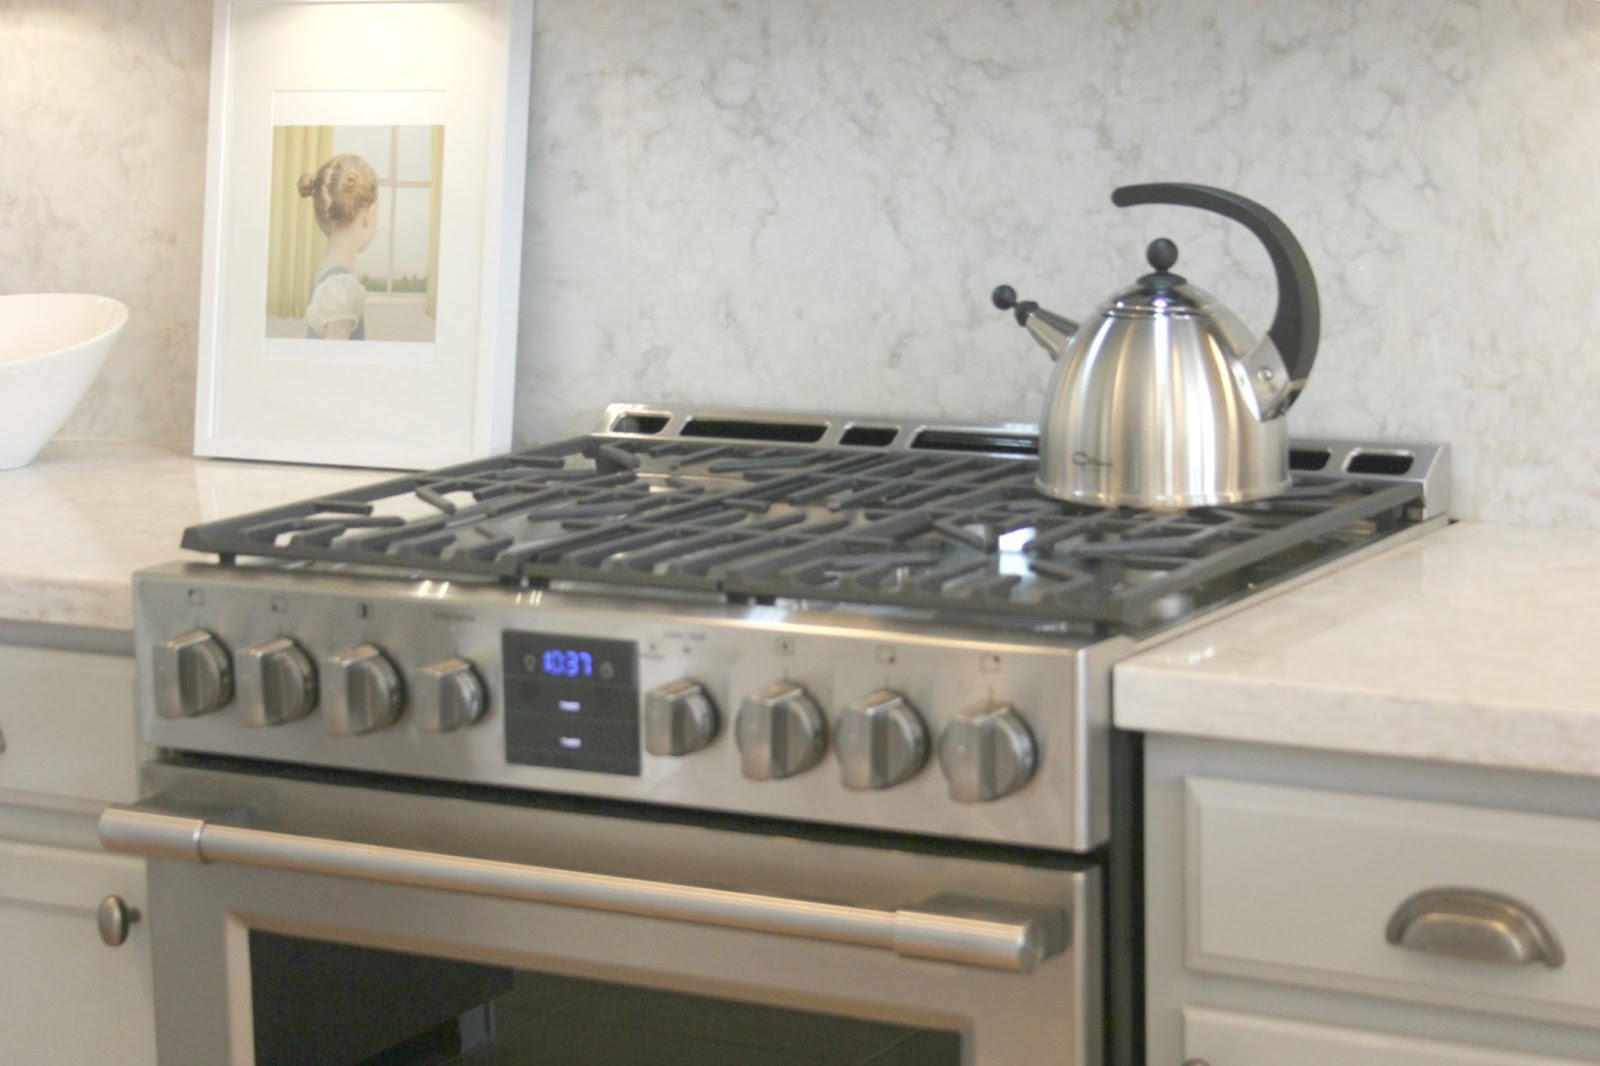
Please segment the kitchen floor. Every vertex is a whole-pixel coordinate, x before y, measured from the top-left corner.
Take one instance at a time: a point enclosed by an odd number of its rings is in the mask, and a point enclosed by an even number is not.
[[[811,1066],[935,1066],[960,1062],[959,1035],[918,1030],[820,1014],[714,1000],[701,997],[542,974],[518,973],[514,990],[494,1001],[495,1037],[491,1045],[442,1061],[456,1066]]]

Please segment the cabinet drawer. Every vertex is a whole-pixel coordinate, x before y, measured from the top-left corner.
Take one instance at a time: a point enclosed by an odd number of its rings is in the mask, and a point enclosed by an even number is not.
[[[1328,1027],[1259,1016],[1191,1007],[1184,1010],[1184,1058],[1215,1066],[1430,1066],[1593,1066],[1579,1061],[1521,1054],[1508,1051],[1437,1042],[1368,1031]]]
[[[128,801],[137,797],[137,766],[136,723],[133,708],[133,659],[117,656],[0,645],[0,732],[5,738],[5,751],[0,753],[0,790],[61,795],[97,801]]]
[[[1577,1024],[1600,1025],[1600,824],[1581,819],[1194,777],[1186,779],[1185,874],[1185,947],[1187,964],[1194,969]],[[1453,957],[1391,944],[1386,933],[1398,909],[1422,891],[1445,887],[1512,898],[1552,933],[1564,956],[1559,966]],[[1425,924],[1465,928],[1435,908]]]

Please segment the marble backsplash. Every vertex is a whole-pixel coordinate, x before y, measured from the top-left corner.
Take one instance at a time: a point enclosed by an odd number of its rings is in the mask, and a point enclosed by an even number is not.
[[[1294,434],[1451,441],[1456,450],[1456,515],[1521,525],[1600,527],[1600,297],[1600,4],[1590,0],[1084,0],[538,0],[515,424],[519,443],[583,431],[616,398],[1033,421],[1049,369],[1046,357],[987,300],[997,282],[1075,317],[1143,271],[1144,242],[1164,234],[1180,244],[1180,271],[1263,329],[1274,301],[1266,255],[1242,227],[1180,208],[1113,208],[1108,192],[1119,183],[1177,179],[1231,187],[1274,208],[1299,235],[1320,278],[1324,334],[1311,384],[1292,415]],[[211,6],[187,0],[0,0],[0,292],[92,288],[128,302],[136,317],[68,433],[98,437],[187,438],[192,428]]]

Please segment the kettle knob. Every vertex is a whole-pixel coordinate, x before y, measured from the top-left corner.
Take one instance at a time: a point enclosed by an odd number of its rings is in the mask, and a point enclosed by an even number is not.
[[[1139,282],[1147,291],[1154,293],[1166,293],[1186,283],[1187,279],[1169,271],[1178,260],[1178,250],[1176,244],[1167,238],[1157,238],[1148,245],[1146,251],[1146,259],[1154,272],[1138,278]]]
[[[1166,238],[1157,238],[1148,245],[1146,251],[1147,262],[1156,272],[1166,273],[1176,264],[1178,257],[1178,249],[1175,243]]]

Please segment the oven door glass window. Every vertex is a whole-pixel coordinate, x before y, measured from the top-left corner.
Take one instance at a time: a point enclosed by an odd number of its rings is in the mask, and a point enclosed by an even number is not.
[[[962,1061],[960,1034],[650,988],[319,941],[253,930],[249,935],[255,1057],[258,1066],[361,1064],[365,1066],[500,1066],[834,1066],[955,1066]]]

